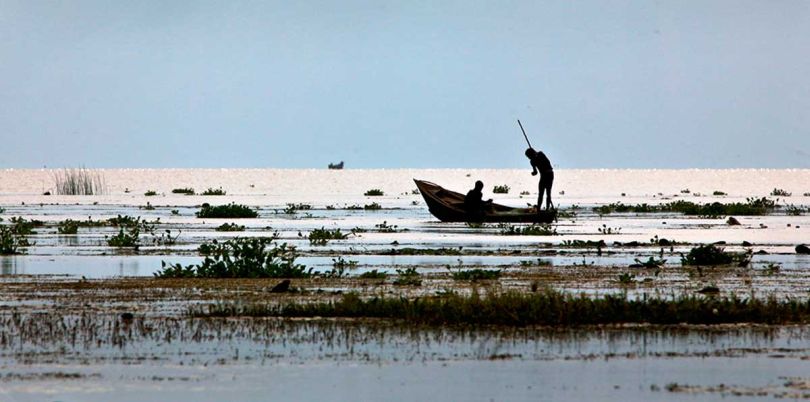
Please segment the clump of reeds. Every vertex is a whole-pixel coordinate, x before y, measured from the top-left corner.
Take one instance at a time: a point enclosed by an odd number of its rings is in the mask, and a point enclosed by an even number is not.
[[[103,194],[107,191],[104,177],[101,171],[93,170],[82,167],[78,168],[67,168],[53,172],[53,177],[57,195],[94,195]]]
[[[205,202],[201,207],[200,211],[196,212],[196,216],[199,218],[254,218],[258,217],[258,213],[254,210],[247,206],[233,203],[227,204],[226,205],[212,206]]]
[[[482,295],[475,291],[469,296],[451,292],[438,297],[422,297],[414,299],[380,296],[364,299],[356,293],[345,294],[337,301],[309,303],[264,304],[222,303],[191,311],[193,316],[318,317],[364,317],[403,320],[409,323],[433,325],[490,325],[521,326],[534,325],[567,326],[630,323],[668,324],[704,324],[749,323],[780,324],[810,322],[810,300],[788,300],[744,298],[733,296],[724,298],[689,295],[670,299],[658,298],[629,298],[624,295],[608,295],[594,298],[583,295],[566,294],[551,290],[539,289],[531,294],[512,291]]]
[[[267,238],[236,238],[220,243],[215,240],[210,243],[205,243],[200,247],[205,246],[206,257],[201,264],[184,266],[178,263],[173,264],[162,261],[162,269],[154,275],[163,278],[299,278],[312,276],[312,268],[308,269],[303,265],[295,263],[297,253],[294,247],[289,246],[285,243],[277,244],[275,236]]]

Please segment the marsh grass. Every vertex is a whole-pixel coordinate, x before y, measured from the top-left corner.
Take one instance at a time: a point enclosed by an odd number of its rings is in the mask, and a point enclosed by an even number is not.
[[[358,274],[358,278],[363,279],[386,279],[388,275],[387,273],[376,270],[378,269],[373,269],[373,270],[365,272],[359,275]]]
[[[546,289],[539,289],[531,294],[512,291],[482,295],[475,291],[469,296],[450,292],[438,297],[423,297],[415,299],[380,296],[365,299],[354,293],[344,294],[340,300],[311,303],[290,302],[285,304],[219,304],[190,310],[191,315],[205,317],[249,316],[258,317],[360,317],[402,320],[411,324],[440,325],[569,326],[635,323],[673,325],[686,323],[703,325],[737,323],[781,324],[810,322],[810,300],[793,299],[782,301],[773,298],[763,299],[731,297],[707,297],[700,295],[688,295],[675,298],[628,298],[622,295],[610,295],[594,298],[583,295],[566,294]]]
[[[500,278],[502,271],[500,270],[488,270],[477,268],[474,269],[451,271],[451,275],[452,279],[459,281],[469,281],[492,280]]]
[[[212,206],[208,203],[204,203],[199,211],[194,214],[199,218],[254,218],[258,217],[258,213],[250,207],[244,205],[232,203],[218,206]]]
[[[201,264],[183,266],[179,263],[173,264],[161,261],[161,270],[155,273],[155,277],[164,278],[304,278],[312,276],[312,268],[308,269],[303,265],[294,263],[298,256],[295,247],[289,246],[285,243],[278,244],[275,236],[266,238],[236,238],[220,243],[215,240],[206,244],[207,255]]]
[[[106,193],[106,186],[104,177],[101,171],[92,170],[84,167],[78,168],[67,168],[53,172],[53,179],[57,195],[97,195]]]
[[[421,278],[421,274],[417,271],[415,267],[410,267],[403,269],[396,269],[397,277],[393,283],[394,285],[405,286],[421,286],[422,282]]]

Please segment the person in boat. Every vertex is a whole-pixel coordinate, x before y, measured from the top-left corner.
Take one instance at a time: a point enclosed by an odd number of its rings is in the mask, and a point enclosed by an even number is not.
[[[482,200],[483,195],[482,191],[484,187],[483,181],[478,180],[475,184],[475,187],[468,192],[464,199],[464,207],[471,221],[481,221],[487,209],[491,208],[492,199],[485,201]]]
[[[539,212],[543,203],[544,193],[546,193],[546,210],[553,208],[551,194],[554,178],[554,172],[550,161],[542,151],[537,151],[530,147],[525,152],[526,157],[528,158],[533,169],[532,176],[536,175],[540,172],[539,191],[537,209]]]

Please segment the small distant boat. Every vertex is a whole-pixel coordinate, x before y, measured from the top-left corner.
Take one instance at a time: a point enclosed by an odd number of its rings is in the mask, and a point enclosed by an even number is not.
[[[426,181],[414,179],[416,185],[425,200],[431,213],[442,222],[466,222],[470,220],[464,208],[464,194],[445,189],[439,185]],[[492,203],[492,210],[484,212],[483,222],[512,222],[535,223],[551,223],[556,219],[557,209],[542,210],[538,213],[534,208],[516,208]]]
[[[343,169],[344,165],[344,163],[345,162],[341,161],[337,164],[329,163],[328,168],[334,170],[339,170]]]

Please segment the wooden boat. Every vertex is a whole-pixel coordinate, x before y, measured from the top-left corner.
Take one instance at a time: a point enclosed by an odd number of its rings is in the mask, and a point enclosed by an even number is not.
[[[467,222],[471,220],[464,208],[464,194],[448,190],[436,184],[426,181],[414,179],[416,185],[425,200],[431,213],[442,222]],[[516,208],[492,203],[492,208],[484,213],[483,217],[476,220],[486,222],[513,222],[536,223],[549,223],[555,220],[557,213],[555,209],[547,210],[541,210],[538,214],[534,208]]]

